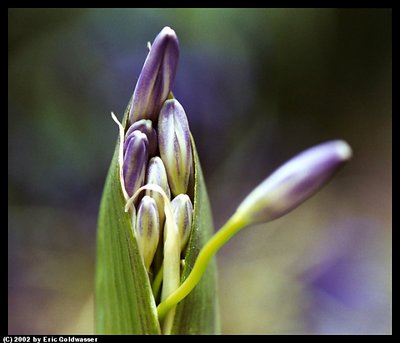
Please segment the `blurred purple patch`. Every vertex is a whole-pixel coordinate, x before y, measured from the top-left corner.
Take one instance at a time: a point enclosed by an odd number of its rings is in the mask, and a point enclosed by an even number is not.
[[[391,285],[391,275],[389,271],[381,268],[382,247],[376,244],[380,234],[378,225],[372,221],[357,219],[342,223],[330,229],[329,233],[325,240],[321,242],[321,252],[316,258],[321,261],[303,274],[302,279],[306,280],[312,299],[312,305],[308,313],[313,332],[317,333],[386,334],[390,333],[391,312],[388,307],[386,312],[382,311],[390,296]]]

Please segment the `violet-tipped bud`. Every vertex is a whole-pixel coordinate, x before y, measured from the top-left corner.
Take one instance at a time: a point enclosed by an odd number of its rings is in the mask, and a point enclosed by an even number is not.
[[[146,175],[146,184],[155,184],[161,187],[169,199],[170,197],[170,191],[166,171],[163,162],[160,157],[156,156],[156,157],[151,158],[148,164]],[[146,194],[152,197],[155,201],[157,205],[160,219],[160,224],[163,225],[165,219],[164,206],[164,201],[162,195],[159,193],[147,189]]]
[[[124,154],[127,146],[132,137],[132,133],[137,130],[147,135],[149,145],[148,147],[149,157],[156,155],[158,147],[158,142],[156,130],[154,128],[151,120],[142,119],[132,124],[127,131],[125,135],[125,139],[123,149]]]
[[[147,136],[143,133],[137,130],[131,133],[131,137],[126,147],[123,159],[123,175],[125,186],[126,191],[129,196],[131,196],[144,184],[145,178],[145,173],[147,165],[148,157],[148,141]]]
[[[168,27],[164,27],[154,40],[146,59],[135,88],[129,115],[129,121],[131,124],[140,119],[149,119],[156,120],[159,111],[163,103],[167,98],[176,74],[179,56],[179,43],[175,31]]]
[[[136,217],[136,224],[135,229],[137,242],[142,255],[145,266],[147,271],[149,271],[152,262],[156,251],[160,236],[160,226],[157,206],[154,199],[148,196],[144,196],[140,202]]]
[[[192,222],[193,212],[193,206],[189,197],[187,194],[180,194],[174,198],[171,203],[171,207],[175,222],[178,228],[180,239],[180,247],[181,251],[184,249],[187,243],[190,236]]]
[[[248,224],[252,224],[270,221],[280,217],[295,208],[321,188],[345,162],[351,158],[352,152],[350,147],[346,142],[339,140],[324,143],[308,149],[291,159],[278,169],[250,193],[239,206],[235,214]]]
[[[193,158],[190,140],[190,133],[187,118],[184,110],[180,103],[174,99],[166,101],[160,111],[158,123],[158,136],[160,155],[164,163],[168,177],[169,184],[173,195],[183,194],[187,193],[187,190],[192,162]]]

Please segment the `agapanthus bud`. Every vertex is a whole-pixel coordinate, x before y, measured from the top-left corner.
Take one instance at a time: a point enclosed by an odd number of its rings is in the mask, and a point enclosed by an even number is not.
[[[192,222],[193,212],[193,207],[190,199],[187,194],[180,194],[174,198],[171,203],[172,212],[179,231],[180,239],[180,249],[183,250],[187,243],[190,235]]]
[[[351,149],[347,143],[340,140],[327,142],[308,149],[291,159],[277,170],[250,193],[238,207],[236,214],[249,224],[271,221],[287,213],[296,207],[312,195],[329,180],[338,169],[351,157],[352,153]]]
[[[160,157],[156,156],[156,157],[151,158],[148,164],[146,176],[146,184],[155,184],[161,187],[164,191],[168,198],[170,198],[170,191],[166,171],[163,162]],[[164,201],[160,193],[149,190],[145,194],[152,197],[156,201],[159,213],[160,223],[163,224],[165,219],[164,206]]]
[[[145,173],[147,165],[148,157],[148,140],[146,135],[137,130],[131,133],[131,137],[126,147],[123,159],[123,176],[126,190],[128,195],[132,196],[135,192],[138,189],[144,184],[145,178]]]
[[[154,254],[155,254],[160,236],[160,226],[157,206],[154,199],[148,196],[144,196],[140,202],[136,217],[136,224],[135,228],[136,236],[139,248],[141,252],[146,269],[148,271],[150,267],[153,260]]]
[[[183,194],[187,193],[187,189],[189,180],[191,165],[193,160],[190,139],[190,133],[187,118],[184,110],[180,103],[174,99],[166,101],[160,111],[158,123],[158,137],[160,154],[165,166],[171,191],[173,195]]]
[[[179,42],[174,30],[169,27],[164,27],[155,39],[152,45],[144,64],[134,91],[132,103],[129,115],[129,122],[132,123],[140,119],[151,119],[155,120],[163,102],[167,99],[169,93],[176,74],[177,67],[179,56]]]
[[[151,120],[142,119],[132,124],[127,131],[125,135],[125,139],[124,143],[123,152],[125,153],[127,145],[132,137],[132,133],[137,130],[147,135],[149,145],[148,148],[149,156],[153,156],[156,154],[158,147],[158,142],[156,130],[153,127]]]

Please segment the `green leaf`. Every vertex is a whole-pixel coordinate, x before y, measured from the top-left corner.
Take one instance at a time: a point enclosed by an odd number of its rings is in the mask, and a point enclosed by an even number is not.
[[[125,201],[119,179],[118,151],[120,142],[118,140],[106,181],[101,202],[98,222],[96,274],[96,302],[95,306],[96,322],[96,333],[101,334],[160,334],[160,328],[155,308],[155,304],[147,274],[132,229],[130,215],[124,211]],[[122,122],[126,123],[129,104]]]
[[[157,316],[156,305],[152,294],[151,287],[133,232],[129,214],[124,211],[125,201],[119,179],[118,151],[120,142],[118,140],[106,181],[101,202],[98,223],[96,277],[96,298],[95,302],[96,330],[97,334],[160,334],[161,332]],[[203,334],[219,332],[218,302],[216,290],[217,284],[216,264],[213,258],[201,281],[195,288],[177,307],[172,333],[179,334]],[[200,249],[213,233],[212,218],[206,189],[196,149],[192,139],[192,144],[194,156],[195,183],[194,188],[194,212],[191,236],[189,240],[185,259],[186,263],[182,275],[183,279],[189,274]],[[125,127],[129,110],[129,104],[122,123]]]
[[[217,292],[217,271],[215,257],[210,262],[200,282],[186,298],[177,305],[174,323],[171,334],[212,334],[220,332],[219,314]],[[203,245],[207,242],[214,233],[213,222],[206,188],[196,148],[192,137],[192,148],[194,155],[195,178],[194,199],[194,212],[191,236],[189,241],[185,259],[185,267],[182,274],[182,281],[189,275],[198,254]]]

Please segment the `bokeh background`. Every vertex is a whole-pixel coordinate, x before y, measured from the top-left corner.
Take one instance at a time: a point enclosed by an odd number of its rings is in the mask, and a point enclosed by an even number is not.
[[[186,110],[197,145],[208,187],[216,228],[220,227],[247,193],[283,162],[301,150],[326,140],[339,138],[347,140],[354,150],[354,158],[327,187],[292,213],[267,225],[254,226],[239,233],[218,253],[220,306],[222,334],[391,334],[392,328],[392,16],[391,9],[8,9],[8,215],[8,329],[10,334],[89,334],[94,332],[94,306],[93,302],[96,224],[100,196],[117,137],[117,128],[109,116],[112,110],[121,118],[132,92],[147,53],[146,46],[166,24],[176,30],[181,44],[180,64],[173,91]]]

